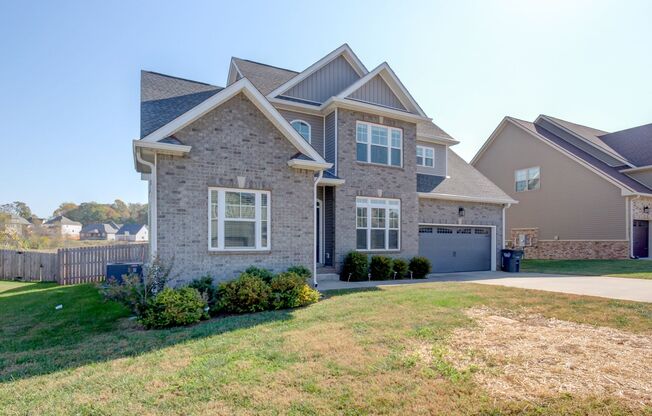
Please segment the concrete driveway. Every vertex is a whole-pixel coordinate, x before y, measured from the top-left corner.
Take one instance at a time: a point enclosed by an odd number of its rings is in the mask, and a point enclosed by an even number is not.
[[[408,284],[431,282],[463,282],[514,287],[521,288],[574,294],[643,302],[652,302],[652,280],[594,276],[579,276],[530,273],[477,272],[469,272],[465,273],[433,274],[428,279],[375,282],[344,282],[332,280],[325,280],[319,283],[319,290],[372,287],[385,285]]]

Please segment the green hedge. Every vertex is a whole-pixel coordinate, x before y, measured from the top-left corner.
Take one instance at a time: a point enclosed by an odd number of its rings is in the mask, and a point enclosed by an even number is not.
[[[205,310],[207,303],[196,289],[188,287],[177,289],[165,288],[148,303],[148,306],[140,319],[141,323],[147,328],[164,328],[194,324],[207,317]]]
[[[392,265],[393,267],[393,262],[391,258],[386,256],[372,256],[369,269],[373,280],[388,280],[392,279],[393,272]]]
[[[340,275],[340,280],[345,281],[362,281],[368,279],[369,267],[367,255],[353,251],[347,254],[344,261],[342,271]]]
[[[426,278],[429,273],[431,272],[432,268],[430,260],[424,257],[416,256],[411,259],[409,266],[410,271],[413,273],[413,278],[421,279],[422,278]]]

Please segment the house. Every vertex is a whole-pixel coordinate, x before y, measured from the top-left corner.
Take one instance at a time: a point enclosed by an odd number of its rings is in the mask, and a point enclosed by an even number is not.
[[[472,161],[473,165],[512,197],[519,200],[519,204],[508,211],[506,221],[507,237],[512,245],[525,247],[526,256],[533,258],[613,259],[650,256],[652,192],[652,124],[611,133],[541,114],[533,123],[510,117],[504,118]]]
[[[149,234],[148,229],[146,225],[138,224],[125,224],[116,232],[115,239],[119,241],[138,242],[147,242],[149,239]]]
[[[59,215],[54,217],[43,223],[43,227],[53,234],[61,236],[65,238],[72,239],[79,239],[82,226],[81,222],[74,221],[64,216]]]
[[[16,214],[6,214],[6,219],[1,217],[3,227],[5,232],[11,234],[19,236],[23,236],[27,231],[28,227],[30,226],[30,222]]]
[[[92,224],[88,224],[83,226],[80,232],[80,240],[103,240],[112,241],[116,239],[116,234],[119,228],[114,226],[112,223],[96,223]]]
[[[458,142],[433,123],[386,62],[369,71],[346,43],[300,72],[232,57],[226,88],[146,71],[141,74],[141,135],[133,144],[135,168],[149,184],[151,251],[162,259],[174,262],[176,273],[186,280],[207,274],[224,280],[253,265],[280,271],[294,264],[339,270],[346,254],[351,251],[405,258],[421,255],[431,258],[436,272],[495,269],[503,235],[503,210],[515,201],[449,149]]]

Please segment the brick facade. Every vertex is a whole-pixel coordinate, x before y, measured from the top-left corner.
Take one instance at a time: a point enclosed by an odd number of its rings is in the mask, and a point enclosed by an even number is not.
[[[286,162],[298,151],[243,94],[239,94],[174,135],[185,144],[193,147],[187,158],[159,155],[157,163],[158,254],[166,261],[174,260],[173,278],[176,285],[209,273],[217,280],[231,279],[252,264],[280,271],[292,265],[301,264],[311,268],[313,259],[313,173],[290,168]],[[271,191],[271,250],[267,252],[243,253],[221,253],[208,251],[208,187],[238,187],[237,176],[246,177],[245,188]]]
[[[536,259],[625,259],[629,258],[629,242],[613,240],[609,241],[590,241],[568,240],[538,240],[537,244],[529,247],[524,247],[525,254],[525,258]]]
[[[643,220],[652,221],[652,198],[636,198],[632,200],[632,213],[633,219],[638,220]],[[649,208],[647,213],[645,211],[645,207]]]

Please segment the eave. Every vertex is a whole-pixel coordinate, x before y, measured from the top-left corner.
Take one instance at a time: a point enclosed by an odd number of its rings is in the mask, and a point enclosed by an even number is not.
[[[294,158],[287,162],[288,166],[298,169],[308,170],[315,171],[320,171],[329,169],[334,165],[331,163],[325,162],[318,162],[314,161]]]
[[[497,198],[478,196],[471,196],[450,194],[438,193],[419,192],[418,195],[419,198],[428,199],[433,199],[453,201],[466,202],[486,203],[495,204],[516,204],[519,202],[511,198]]]

